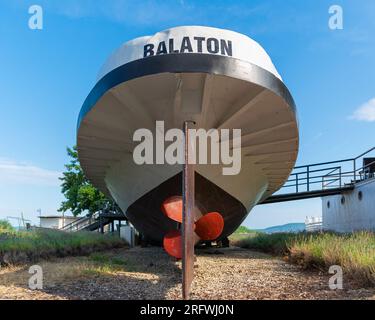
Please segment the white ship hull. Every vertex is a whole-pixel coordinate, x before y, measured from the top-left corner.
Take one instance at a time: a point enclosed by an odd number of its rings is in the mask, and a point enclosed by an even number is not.
[[[199,204],[206,210],[220,211],[225,221],[223,237],[233,233],[253,207],[277,191],[288,177],[296,161],[298,150],[298,126],[294,102],[289,92],[267,56],[263,65],[236,58],[236,39],[232,39],[233,56],[203,53],[177,53],[156,55],[131,61],[119,62],[118,52],[110,59],[99,81],[86,100],[79,117],[77,142],[80,161],[86,175],[92,183],[115,200],[137,228],[151,239],[159,241],[170,227],[171,222],[160,212],[160,205],[166,196],[180,191],[179,179],[182,169],[181,165],[157,164],[137,165],[133,159],[133,150],[137,144],[132,138],[136,129],[145,128],[155,133],[155,121],[164,121],[165,129],[182,128],[184,120],[195,120],[196,128],[211,129],[241,129],[242,134],[241,157],[241,172],[236,175],[222,175],[222,165],[197,165],[196,170],[198,177],[196,195]],[[178,33],[197,33],[197,27],[171,29]],[[158,42],[165,37],[171,37],[171,31],[158,36]],[[218,29],[203,28],[206,33]],[[263,50],[255,53],[267,55]],[[226,36],[233,36],[231,32]],[[225,33],[220,36],[225,38]]]

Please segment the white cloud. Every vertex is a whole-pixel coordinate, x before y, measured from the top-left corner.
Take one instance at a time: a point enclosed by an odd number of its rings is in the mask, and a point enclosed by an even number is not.
[[[0,184],[4,185],[10,184],[23,185],[46,186],[59,186],[62,182],[58,179],[61,175],[60,172],[49,170],[32,165],[18,162],[17,161],[1,158],[0,159]]]
[[[374,122],[375,120],[375,97],[364,104],[359,107],[359,108],[355,110],[350,119],[358,120],[359,121]]]

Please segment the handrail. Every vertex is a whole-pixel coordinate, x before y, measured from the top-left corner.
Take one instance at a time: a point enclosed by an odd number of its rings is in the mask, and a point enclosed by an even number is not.
[[[89,221],[89,223],[85,224],[84,227],[88,225],[89,225],[94,218],[95,221],[98,217],[98,213],[95,213],[89,216],[81,217],[81,218],[66,225],[61,228],[63,230],[71,230],[75,229],[77,230],[81,230],[83,227],[79,227],[79,225],[83,225],[85,222]]]
[[[105,209],[97,212],[89,216],[85,216],[78,219],[62,227],[61,230],[68,231],[78,231],[90,226],[96,223],[102,219],[108,219],[108,214],[112,214],[109,219],[113,218],[113,214],[114,212],[119,213],[116,211],[109,211]],[[125,215],[122,213],[117,215],[118,218],[123,218]]]
[[[88,217],[84,216],[86,217],[82,217],[74,221],[69,223],[69,224],[63,226],[62,229],[68,229],[72,226],[76,224],[78,223],[76,222],[86,219],[88,219]]]
[[[375,150],[375,147],[373,147],[371,148],[362,154],[355,158],[353,159],[355,160],[359,160],[357,159],[361,158],[367,154]]]
[[[347,162],[353,161],[355,159],[345,159],[341,160],[338,160],[326,162],[320,163],[316,163],[307,165],[303,165],[294,167],[294,169],[299,169],[309,167],[319,166],[331,164]]]
[[[86,217],[82,217],[68,224],[63,226],[62,228],[63,230],[68,229],[69,229],[75,225],[80,223],[81,221],[89,219],[89,217],[85,216]]]
[[[310,173],[313,173],[322,171],[326,171],[332,169],[337,169],[341,167],[327,167],[329,168],[325,168],[313,170],[309,170]],[[301,171],[303,172],[297,172],[293,174],[302,174],[305,172]],[[307,165],[306,167],[308,167]]]
[[[375,176],[375,174],[366,175],[365,169],[375,164],[375,160],[365,165],[357,166],[356,161],[375,150],[375,146],[355,158],[351,158],[333,161],[319,163],[315,163],[307,165],[296,166],[290,175],[290,177],[281,188],[290,188],[294,187],[296,193],[314,191],[327,189],[347,187],[358,182],[358,176],[361,181]],[[321,184],[321,189],[317,189],[316,184]],[[335,166],[327,166],[333,164],[340,164]]]
[[[324,165],[332,164],[337,163],[347,162],[360,159],[361,158],[367,154],[375,150],[375,147],[372,147],[365,152],[354,158],[350,158],[339,160],[331,161],[327,162],[317,163],[307,165],[303,165],[294,167],[294,169],[298,169],[306,167],[310,167]]]

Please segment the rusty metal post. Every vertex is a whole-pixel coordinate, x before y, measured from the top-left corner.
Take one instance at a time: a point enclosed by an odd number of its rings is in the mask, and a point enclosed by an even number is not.
[[[186,121],[184,124],[184,154],[183,177],[183,210],[182,233],[182,293],[183,299],[190,299],[190,292],[194,274],[194,222],[195,194],[194,196],[195,188],[195,165],[189,162],[189,155],[194,152],[191,148],[193,141],[190,141],[189,134],[189,130],[195,123],[191,121]]]

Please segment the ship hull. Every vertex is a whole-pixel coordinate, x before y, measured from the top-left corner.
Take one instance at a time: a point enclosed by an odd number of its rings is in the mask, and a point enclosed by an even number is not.
[[[166,217],[161,210],[161,206],[163,201],[168,198],[182,193],[182,174],[180,173],[169,179],[156,188],[147,193],[127,208],[127,216],[141,234],[146,235],[148,240],[158,244],[162,244],[163,236],[168,232],[178,228],[177,223]],[[224,220],[224,229],[219,239],[226,237],[233,233],[246,217],[248,212],[241,202],[196,172],[195,181],[195,201],[197,209],[200,213],[216,212],[220,212]]]
[[[203,214],[212,211],[220,212],[224,216],[225,225],[221,238],[230,235],[241,223],[254,206],[271,195],[283,185],[293,168],[298,152],[298,126],[294,101],[286,87],[278,76],[250,62],[218,55],[186,53],[155,56],[130,62],[113,69],[100,79],[85,101],[79,116],[77,142],[80,162],[86,175],[95,186],[115,200],[138,230],[152,240],[160,242],[166,232],[176,228],[176,224],[164,216],[160,209],[161,203],[170,196],[181,195],[181,165],[157,164],[136,165],[132,154],[137,144],[133,139],[134,132],[142,127],[156,135],[155,121],[164,121],[165,130],[182,127],[184,120],[194,120],[198,129],[241,129],[241,171],[235,175],[223,175],[223,165],[196,164],[196,185],[195,196]]]

